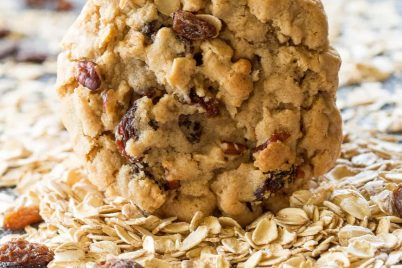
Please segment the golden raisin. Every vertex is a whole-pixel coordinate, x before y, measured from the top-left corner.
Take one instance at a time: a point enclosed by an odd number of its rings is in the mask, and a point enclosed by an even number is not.
[[[0,245],[0,267],[36,267],[38,268],[43,267],[47,267],[47,264],[52,261],[54,257],[54,253],[45,246],[35,243],[29,243],[28,241],[21,239],[13,240],[2,245]]]
[[[39,213],[39,207],[37,206],[31,206],[27,207],[20,207],[7,213],[6,214],[4,218],[3,227],[4,229],[16,231],[17,230],[21,230],[25,228],[26,226],[41,222],[43,220],[42,219]]]

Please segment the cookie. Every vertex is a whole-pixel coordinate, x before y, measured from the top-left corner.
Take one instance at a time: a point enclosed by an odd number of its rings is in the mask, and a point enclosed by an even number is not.
[[[119,195],[131,199],[143,212],[189,220],[197,210],[207,214],[220,212],[245,224],[259,216],[266,206],[273,210],[284,202],[285,196],[304,185],[314,176],[320,176],[330,169],[338,157],[342,138],[341,119],[335,103],[340,60],[337,54],[329,45],[327,20],[321,3],[317,0],[167,0],[90,0],[64,39],[58,63],[58,90],[62,103],[64,124],[70,133],[76,151],[83,159],[91,182],[110,196]]]

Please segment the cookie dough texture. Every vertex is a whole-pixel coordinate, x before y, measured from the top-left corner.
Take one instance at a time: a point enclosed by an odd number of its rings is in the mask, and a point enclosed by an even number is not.
[[[130,198],[143,212],[189,220],[198,209],[207,214],[221,212],[246,224],[262,213],[264,206],[274,209],[284,202],[284,196],[301,187],[313,176],[320,176],[330,169],[338,156],[342,137],[340,116],[335,104],[340,58],[329,45],[327,20],[319,0],[173,0],[169,1],[123,0],[89,0],[79,17],[65,37],[58,65],[58,91],[61,97],[64,123],[71,135],[76,152],[81,156],[87,168],[91,182],[109,195],[118,195]]]

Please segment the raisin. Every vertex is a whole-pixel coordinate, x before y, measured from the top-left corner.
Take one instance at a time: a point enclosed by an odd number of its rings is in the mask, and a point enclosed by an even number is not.
[[[6,39],[4,40],[0,40],[0,59],[1,59],[14,55],[18,50],[18,46],[16,42]]]
[[[250,212],[254,212],[254,210],[251,202],[246,202],[246,206]]]
[[[139,94],[142,96],[145,96],[152,100],[152,102],[154,105],[158,103],[161,98],[162,98],[165,93],[164,91],[158,88],[154,87],[150,87],[150,88],[143,89],[137,92]]]
[[[291,169],[283,171],[275,171],[267,173],[267,178],[262,186],[257,189],[254,194],[256,197],[258,201],[260,201],[267,198],[273,193],[277,192],[284,188],[285,186],[293,183],[296,177],[297,173],[297,168],[293,167]]]
[[[101,85],[101,79],[96,69],[96,63],[89,61],[80,61],[78,64],[78,72],[77,79],[80,84],[85,87],[91,90],[91,91],[95,91],[99,89]]]
[[[141,31],[149,40],[154,41],[155,36],[159,29],[163,27],[162,23],[157,20],[155,20],[145,24],[142,28]]]
[[[190,12],[180,10],[174,13],[173,24],[173,30],[180,36],[192,41],[209,39],[217,35],[217,30],[214,25],[212,25],[206,21],[197,17],[197,16]]]
[[[254,153],[257,152],[261,151],[267,148],[269,144],[277,142],[283,142],[287,140],[291,135],[289,133],[285,132],[277,132],[273,134],[272,134],[270,138],[264,143],[258,146],[254,149]]]
[[[73,9],[74,7],[73,3],[71,1],[67,0],[58,0],[56,3],[56,8],[55,6],[56,11],[69,11]]]
[[[168,190],[175,190],[180,188],[181,186],[181,182],[178,180],[174,180],[176,181],[167,181],[166,183],[166,187],[164,187]]]
[[[35,243],[29,243],[28,241],[21,239],[13,240],[4,244],[0,246],[0,267],[37,267],[35,268],[43,267],[47,267],[47,264],[52,261],[54,257],[54,253],[45,246]]]
[[[7,37],[11,32],[9,30],[1,28],[0,31],[0,39],[3,38]]]
[[[26,50],[19,50],[16,56],[16,61],[19,62],[25,62],[41,64],[42,63],[48,58],[48,55],[38,52]]]
[[[400,185],[395,191],[394,189],[393,195],[393,199],[394,207],[396,212],[399,217],[402,217],[402,185]]]
[[[127,112],[122,118],[116,129],[116,144],[122,156],[126,158],[131,162],[136,162],[136,160],[128,155],[125,150],[126,144],[130,139],[134,139],[137,140],[138,136],[137,131],[134,125],[135,118],[136,116],[137,106],[134,102],[134,104]]]
[[[159,125],[157,121],[153,119],[152,118],[149,122],[149,124],[156,132],[159,128]]]
[[[44,6],[46,1],[44,0],[25,0],[26,5],[32,7],[42,7]]]
[[[242,153],[248,149],[248,147],[247,146],[242,144],[230,142],[224,141],[222,142],[221,143],[221,147],[224,153],[228,155],[241,155]]]
[[[202,133],[202,128],[201,123],[192,119],[191,116],[187,115],[180,115],[179,120],[179,125],[183,133],[185,134],[186,138],[190,143],[195,144],[200,142]]]
[[[195,54],[194,55],[193,57],[196,62],[196,66],[201,66],[203,63],[203,56],[201,52],[199,52]]]
[[[220,105],[219,101],[218,100],[214,98],[209,98],[207,101],[206,98],[199,97],[196,93],[195,90],[191,90],[189,95],[192,103],[200,105],[202,108],[206,110],[206,113],[208,117],[215,117],[219,115],[220,113],[219,105]]]
[[[14,230],[12,231],[20,230],[24,229],[26,226],[41,222],[43,220],[42,219],[39,213],[39,207],[37,206],[31,206],[27,207],[21,207],[9,212],[5,214],[3,223],[3,227],[8,230]]]

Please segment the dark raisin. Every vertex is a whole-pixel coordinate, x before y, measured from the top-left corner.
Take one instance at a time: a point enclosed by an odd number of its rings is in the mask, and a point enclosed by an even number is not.
[[[214,25],[212,25],[206,21],[198,17],[190,12],[180,10],[174,13],[173,24],[173,30],[180,36],[192,41],[199,40],[203,40],[211,38],[217,35],[217,30]]]
[[[131,260],[116,259],[112,259],[107,261],[102,262],[97,265],[97,268],[143,268],[141,265]]]
[[[242,153],[248,149],[248,147],[247,146],[242,144],[230,142],[224,141],[222,142],[221,143],[221,147],[224,153],[228,155],[241,155]]]
[[[125,150],[126,144],[130,139],[134,139],[137,140],[138,138],[137,130],[136,129],[134,123],[136,115],[137,107],[135,103],[134,104],[127,112],[122,118],[117,127],[115,137],[116,135],[116,144],[121,155],[128,159],[131,162],[136,162],[136,160],[131,157],[127,154]]]
[[[250,212],[254,212],[254,210],[251,202],[246,202],[246,205]]]
[[[399,217],[402,217],[402,185],[400,185],[395,191],[394,189],[393,196],[393,200],[395,211]]]
[[[147,37],[151,40],[153,41],[155,37],[155,36],[159,29],[163,27],[162,23],[157,20],[155,20],[148,23],[147,23],[142,27],[141,32]]]
[[[149,121],[149,124],[155,131],[159,129],[159,125],[157,121],[152,119]]]
[[[26,226],[42,222],[42,219],[39,213],[39,207],[37,206],[30,206],[28,207],[20,207],[5,214],[3,222],[3,225],[4,229],[16,231],[17,230],[23,230]]]
[[[47,264],[52,261],[54,257],[54,253],[45,246],[35,243],[29,243],[28,241],[21,239],[13,240],[4,244],[0,246],[0,267],[37,267],[35,268],[43,267],[47,267]]]
[[[0,59],[1,59],[14,55],[18,50],[18,46],[16,42],[10,40],[4,39],[6,40],[0,40]]]
[[[167,181],[166,183],[166,187],[164,187],[168,190],[175,190],[180,188],[181,186],[181,182],[178,180],[174,180],[176,181]]]
[[[261,151],[267,148],[269,144],[277,142],[283,142],[287,140],[291,135],[289,133],[285,132],[277,132],[273,134],[272,134],[270,138],[264,143],[258,146],[254,149],[254,153],[257,152]]]
[[[0,39],[3,38],[7,37],[11,32],[9,30],[1,28],[0,31]]]
[[[201,52],[197,52],[199,53],[196,53],[193,57],[196,62],[196,66],[201,66],[203,63],[203,57]]]
[[[34,51],[26,50],[19,50],[16,56],[16,61],[19,62],[25,62],[41,64],[42,63],[48,58],[48,57],[49,56],[44,53]]]
[[[190,96],[189,94],[192,103],[200,105],[201,107],[205,109],[208,117],[215,117],[219,115],[220,113],[219,104],[220,106],[220,104],[218,100],[214,98],[209,98],[208,100],[205,98],[200,97],[196,94],[195,90],[192,89],[190,92]]]
[[[46,1],[44,0],[25,0],[26,5],[32,7],[42,7],[44,6]]]
[[[195,144],[199,143],[201,139],[202,131],[202,127],[201,123],[197,121],[192,119],[191,116],[187,115],[180,115],[179,120],[179,125],[186,138],[190,143]]]
[[[78,64],[78,72],[77,79],[80,84],[85,87],[93,91],[95,91],[99,89],[101,85],[101,80],[100,76],[97,71],[97,67],[96,63],[89,61],[80,61]]]
[[[271,194],[279,191],[288,185],[293,183],[296,177],[297,169],[293,167],[291,169],[283,171],[275,171],[267,173],[267,178],[262,186],[257,189],[254,194],[256,197],[258,201],[268,198]]]
[[[145,96],[151,99],[154,105],[158,103],[161,98],[162,98],[165,93],[164,91],[158,88],[154,87],[150,87],[142,90],[138,90],[140,91],[136,92],[142,96]]]

